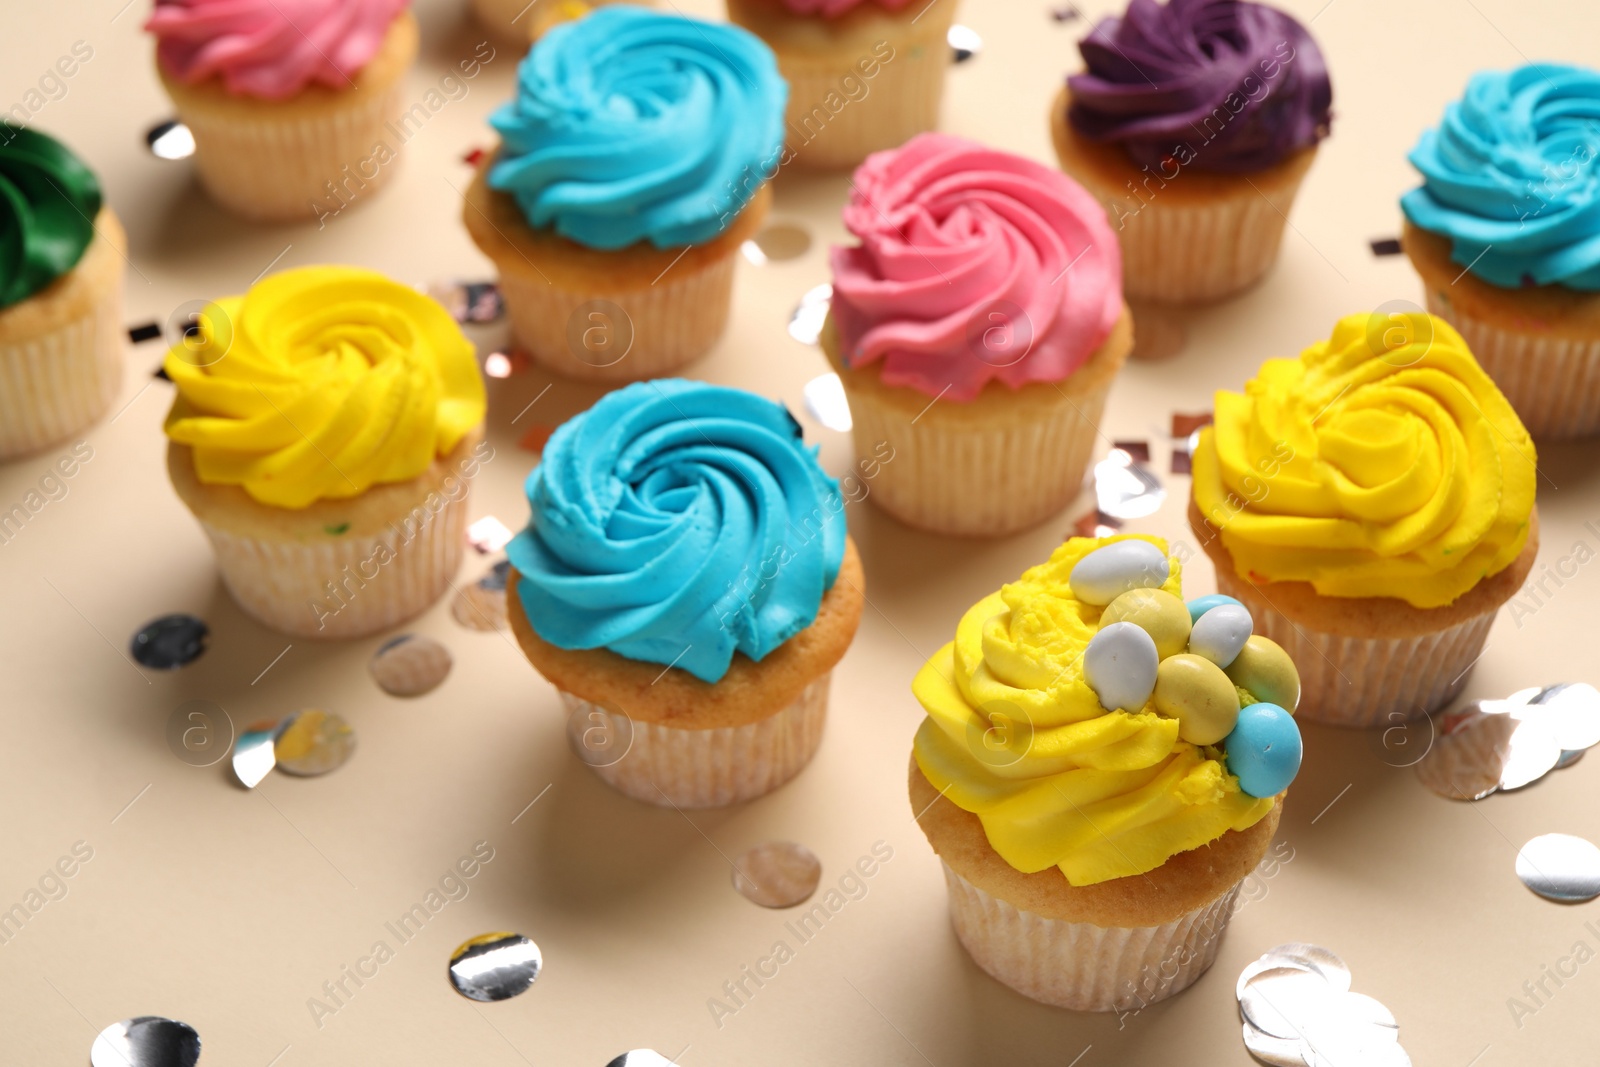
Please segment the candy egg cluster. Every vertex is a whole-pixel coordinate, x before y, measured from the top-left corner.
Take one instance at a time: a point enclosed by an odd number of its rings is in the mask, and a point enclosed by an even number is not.
[[[1153,702],[1156,712],[1179,721],[1179,739],[1197,746],[1221,745],[1244,794],[1270,798],[1286,788],[1300,769],[1302,740],[1292,714],[1301,694],[1298,674],[1288,654],[1277,643],[1254,633],[1251,612],[1238,600],[1220,595],[1203,596],[1187,603],[1162,588],[1172,573],[1165,553],[1149,542],[1126,539],[1089,552],[1074,568],[1068,580],[1076,600],[1103,608],[1098,630],[1083,653],[1083,677],[1105,709],[1138,712]]]

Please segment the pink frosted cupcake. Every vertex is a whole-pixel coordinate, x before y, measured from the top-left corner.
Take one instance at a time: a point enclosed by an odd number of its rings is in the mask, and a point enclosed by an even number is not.
[[[374,192],[388,180],[410,127],[402,112],[401,83],[418,50],[418,28],[405,0],[302,0],[290,6],[275,0],[159,0],[145,27],[157,37],[157,70],[183,121],[193,133],[200,180],[214,200],[240,216],[268,220],[323,218]]]
[[[950,52],[945,42],[959,3],[955,0],[728,0],[729,19],[762,37],[777,55],[780,70],[790,86],[787,120],[789,158],[803,168],[843,168],[857,166],[872,152],[898,147],[914,135],[937,128]]]
[[[881,461],[870,499],[909,525],[949,535],[998,536],[1034,526],[1067,506],[1080,490],[1110,386],[1132,345],[1133,323],[1122,299],[1120,251],[1100,206],[1078,185],[1055,169],[957,137],[925,133],[899,149],[874,155],[857,171],[843,221],[861,244],[833,249],[833,306],[820,341],[841,378],[852,410],[857,451]]]

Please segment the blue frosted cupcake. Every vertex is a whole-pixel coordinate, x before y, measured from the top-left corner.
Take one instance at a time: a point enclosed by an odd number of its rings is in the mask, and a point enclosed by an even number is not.
[[[781,162],[787,89],[768,46],[745,30],[617,4],[550,30],[519,66],[516,97],[491,115],[502,146],[486,159],[466,197],[464,221],[475,243],[497,264],[516,339],[540,363],[571,377],[609,382],[662,376],[710,351],[727,327],[737,249],[757,230],[771,203],[766,184]]]
[[[861,564],[847,533],[839,484],[824,473],[785,407],[743,391],[675,378],[623,387],[555,430],[526,485],[532,518],[507,550],[513,572],[507,612],[525,655],[562,694],[573,750],[611,785],[635,799],[683,808],[721,807],[766,794],[791,778],[809,762],[821,740],[831,672],[855,636],[864,598]]]
[[[1402,242],[1424,283],[1429,311],[1455,326],[1484,370],[1494,379],[1533,438],[1546,440],[1600,435],[1600,149],[1600,72],[1579,67],[1537,64],[1510,71],[1474,74],[1462,98],[1448,105],[1438,128],[1425,131],[1409,157],[1424,183],[1400,199],[1406,222]]]

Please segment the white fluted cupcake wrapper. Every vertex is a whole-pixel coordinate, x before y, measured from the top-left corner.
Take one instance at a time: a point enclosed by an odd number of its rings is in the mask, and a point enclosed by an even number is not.
[[[117,280],[85,315],[23,342],[0,343],[0,460],[33,452],[87,429],[107,412],[119,392],[122,381],[125,337],[121,316],[123,285],[119,272]]]
[[[872,396],[851,391],[846,377],[857,455],[875,455],[883,442],[893,449],[893,456],[869,482],[870,500],[908,525],[938,533],[967,536],[1000,536],[1033,527],[1063,510],[1080,493],[1112,382],[1051,410],[1047,417],[990,426],[952,426],[877,403]]]
[[[660,806],[687,809],[717,808],[747,801],[771,792],[798,774],[813,757],[821,741],[825,723],[831,671],[812,681],[794,702],[773,715],[745,726],[698,730],[638,722],[562,690],[560,694],[567,711],[567,734],[574,752],[612,787],[632,798]]]
[[[1474,356],[1504,394],[1531,435],[1538,440],[1562,440],[1600,435],[1600,336],[1584,339],[1560,338],[1519,331],[1463,314],[1448,298],[1448,294],[1430,290],[1427,297],[1428,311],[1450,322],[1462,336]]]
[[[874,152],[897,147],[918,134],[938,128],[949,60],[944,37],[950,20],[946,17],[936,35],[920,32],[889,43],[894,49],[893,58],[880,65],[874,78],[864,78],[857,64],[875,58],[874,53],[843,52],[827,57],[778,52],[780,70],[790,87],[786,118],[786,141],[795,166],[811,169],[839,169],[857,166]]]
[[[1179,304],[1201,303],[1233,296],[1258,282],[1276,261],[1285,227],[1288,204],[1298,190],[1299,182],[1284,194],[1282,210],[1257,192],[1201,203],[1178,202],[1156,191],[1149,203],[1119,189],[1108,196],[1103,189],[1088,186],[1106,209],[1123,251],[1125,293],[1128,298]]]
[[[1050,919],[1019,908],[980,889],[944,864],[952,921],[958,938],[976,963],[992,977],[1033,1000],[1078,1011],[1134,1011],[1177,994],[1197,980],[1213,964],[1241,883],[1237,883],[1219,898],[1169,923],[1150,927],[1108,927]]]
[[[380,537],[337,538],[323,535],[313,544],[243,535],[200,521],[212,544],[225,586],[244,611],[266,625],[293,636],[318,639],[348,639],[376,634],[419,615],[439,599],[450,586],[461,562],[470,494],[463,492],[424,522],[396,515],[394,527]]]
[[[711,263],[695,268],[682,262],[670,267],[650,286],[625,290],[576,290],[557,286],[528,262],[515,255],[499,262],[501,286],[516,339],[538,363],[566,377],[586,381],[620,382],[662,377],[706,354],[721,339],[728,322],[735,275],[737,245]]]
[[[238,215],[256,220],[323,220],[374,195],[393,175],[411,125],[390,127],[402,117],[403,81],[384,90],[343,100],[316,116],[289,110],[281,116],[252,116],[233,111],[214,112],[178,102],[179,118],[190,128],[195,141],[195,161],[202,184],[213,199]]]
[[[1296,623],[1273,608],[1251,585],[1223,568],[1217,568],[1218,591],[1244,602],[1251,611],[1256,631],[1282,646],[1294,663],[1301,679],[1302,693],[1296,719],[1352,728],[1387,727],[1422,717],[1447,705],[1464,687],[1471,669],[1482,653],[1496,614],[1493,610],[1435,633],[1403,638],[1363,638],[1321,633]]]

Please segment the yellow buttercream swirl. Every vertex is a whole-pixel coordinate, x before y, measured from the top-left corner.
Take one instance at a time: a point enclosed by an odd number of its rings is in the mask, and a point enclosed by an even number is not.
[[[1215,747],[1200,748],[1179,740],[1179,720],[1160,715],[1152,702],[1136,713],[1104,710],[1083,676],[1083,652],[1098,629],[1102,608],[1075,600],[1068,581],[1074,565],[1091,551],[1130,536],[1168,550],[1164,540],[1137,534],[1102,539],[1072,538],[1046,561],[965,612],[954,639],[929,660],[913,681],[913,693],[928,715],[915,737],[914,757],[926,778],[956,805],[979,816],[991,846],[1010,865],[1029,874],[1057,865],[1072,885],[1087,885],[1151,871],[1178,853],[1200,847],[1232,829],[1245,830],[1270,812],[1274,799],[1244,795]],[[1180,563],[1172,558],[1165,591],[1181,596]]]
[[[422,474],[438,455],[446,454],[486,416],[486,394],[471,345],[449,314],[435,301],[376,272],[354,268],[323,266],[287,270],[263,280],[243,295],[218,299],[199,314],[199,333],[169,351],[163,366],[179,392],[164,428],[171,440],[192,446],[196,473],[203,483],[237,485],[263,504],[302,509],[317,500],[355,497],[376,484],[406,481]]]
[[[1450,324],[1430,315],[1373,313],[1340,319],[1331,337],[1306,349],[1297,359],[1269,359],[1241,394],[1217,392],[1214,426],[1202,432],[1192,463],[1194,500],[1203,515],[1217,527],[1241,577],[1258,581],[1303,581],[1332,597],[1398,597],[1421,609],[1447,605],[1511,563],[1525,547],[1535,495],[1536,455],[1532,440],[1508,403]]]

